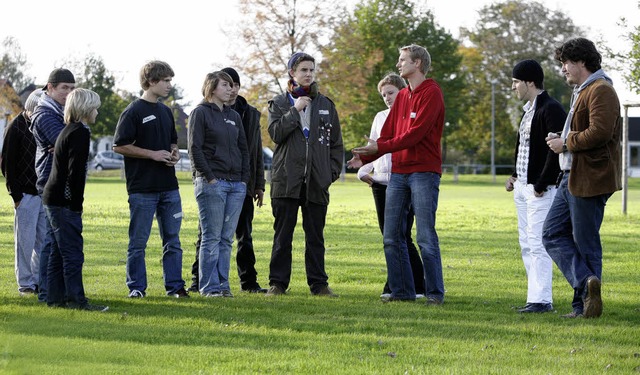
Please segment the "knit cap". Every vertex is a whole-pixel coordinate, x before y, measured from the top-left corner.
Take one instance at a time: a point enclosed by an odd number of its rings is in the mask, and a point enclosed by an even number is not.
[[[36,106],[37,106],[40,96],[45,92],[41,89],[37,89],[33,91],[32,91],[25,102],[25,111],[32,112],[34,111]]]
[[[239,86],[240,84],[240,78],[238,72],[234,69],[230,67],[227,67],[221,70],[226,73],[231,77],[233,82],[238,84]]]
[[[512,77],[519,80],[527,82],[534,82],[536,85],[536,87],[540,87],[544,79],[543,69],[537,61],[530,59],[521,61],[514,66],[512,74]]]

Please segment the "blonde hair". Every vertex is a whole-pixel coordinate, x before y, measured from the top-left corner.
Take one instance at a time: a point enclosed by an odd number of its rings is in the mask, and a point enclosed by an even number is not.
[[[81,88],[77,88],[68,94],[64,110],[64,122],[67,124],[78,122],[88,119],[94,109],[99,109],[101,102],[99,95],[92,90]]]
[[[406,83],[403,78],[399,75],[395,73],[388,73],[383,79],[379,81],[378,86],[378,92],[380,92],[381,91],[383,86],[389,85],[393,85],[394,86],[400,90],[406,87]]]

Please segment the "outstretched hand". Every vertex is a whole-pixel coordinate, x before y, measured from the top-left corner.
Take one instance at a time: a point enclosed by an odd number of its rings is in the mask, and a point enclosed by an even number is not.
[[[367,141],[368,144],[365,146],[355,148],[351,151],[355,154],[360,155],[373,155],[377,153],[378,152],[378,148],[377,141],[372,139],[365,135],[364,137]]]
[[[350,169],[357,169],[361,167],[362,167],[363,163],[359,155],[355,154],[354,153],[352,159],[348,160],[347,163],[347,167]]]

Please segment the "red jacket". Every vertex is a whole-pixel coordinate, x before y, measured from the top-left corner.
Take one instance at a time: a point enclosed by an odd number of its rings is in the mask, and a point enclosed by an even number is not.
[[[441,140],[444,124],[445,112],[443,94],[438,84],[432,79],[427,79],[412,91],[409,87],[403,89],[399,92],[382,129],[380,136],[377,141],[378,149],[378,154],[370,156],[360,156],[364,163],[370,162],[387,153],[392,153],[392,173],[408,174],[418,172],[431,172],[441,174],[442,155],[441,150]]]

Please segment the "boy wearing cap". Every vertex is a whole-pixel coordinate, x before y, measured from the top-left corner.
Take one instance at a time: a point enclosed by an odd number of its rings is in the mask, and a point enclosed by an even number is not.
[[[254,200],[258,207],[262,207],[265,185],[263,155],[260,125],[261,113],[254,107],[248,104],[245,98],[237,94],[241,88],[239,73],[231,67],[221,69],[233,79],[233,85],[230,98],[226,104],[238,113],[242,119],[245,134],[249,151],[249,181],[246,187],[246,194],[236,229],[237,248],[236,263],[242,291],[253,293],[266,293],[267,289],[262,288],[257,281],[257,272],[255,268],[256,262],[252,238],[252,223],[254,216]],[[196,258],[192,268],[192,284],[188,291],[198,291],[199,250],[201,241],[201,229],[196,244]]]
[[[64,107],[67,97],[75,88],[75,77],[69,70],[62,68],[57,68],[50,73],[47,84],[42,88],[45,92],[40,98],[32,116],[32,122],[31,129],[36,142],[35,168],[37,177],[36,186],[39,195],[41,196],[52,169],[53,159],[52,151],[58,136],[64,128]],[[55,244],[53,230],[47,220],[45,220],[47,231],[40,255],[39,301],[47,302],[47,277],[49,257]]]
[[[338,114],[332,101],[318,92],[318,87],[315,81],[315,59],[306,53],[298,52],[291,57],[288,63],[289,82],[287,92],[276,96],[268,102],[268,131],[276,146],[273,157],[273,168],[270,194],[274,221],[274,237],[270,267],[270,288],[266,295],[284,295],[290,283],[292,260],[292,243],[299,207],[301,207],[305,240],[305,265],[308,284],[313,295],[337,297],[329,287],[324,265],[325,251],[323,234],[329,198],[329,187],[341,174],[344,151]]]
[[[527,102],[523,107],[524,112],[520,123],[515,150],[515,170],[505,183],[506,191],[514,191],[514,200],[517,212],[519,239],[522,257],[528,280],[528,288],[526,305],[518,309],[518,313],[541,313],[553,311],[552,298],[552,261],[542,243],[542,227],[556,192],[555,184],[559,171],[558,156],[547,147],[545,139],[549,133],[556,133],[561,131],[565,120],[566,114],[561,104],[549,96],[543,85],[544,76],[542,68],[536,60],[523,60],[514,66],[512,74],[512,89],[518,99]]]
[[[40,254],[46,231],[46,218],[41,198],[36,188],[35,156],[36,150],[35,138],[29,129],[31,125],[31,117],[40,97],[44,92],[40,89],[36,89],[29,96],[25,103],[25,109],[17,116],[12,121],[5,130],[2,152],[2,173],[5,177],[7,189],[14,202],[15,213],[14,224],[15,254],[15,273],[20,295],[33,295],[37,293],[40,277],[39,272]]]

